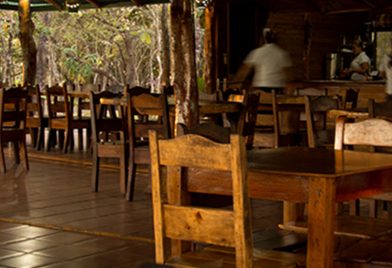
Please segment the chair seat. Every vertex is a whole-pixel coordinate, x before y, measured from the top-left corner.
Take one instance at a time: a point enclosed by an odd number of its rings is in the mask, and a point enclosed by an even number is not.
[[[119,158],[119,156],[123,154],[123,152],[127,146],[127,145],[122,142],[118,141],[116,141],[112,143],[106,142],[97,144],[97,151],[98,157],[108,157]]]
[[[12,129],[3,128],[1,136],[2,139],[8,141],[6,142],[13,141],[17,141],[21,140],[25,138],[26,131],[21,129],[16,129],[18,130]]]

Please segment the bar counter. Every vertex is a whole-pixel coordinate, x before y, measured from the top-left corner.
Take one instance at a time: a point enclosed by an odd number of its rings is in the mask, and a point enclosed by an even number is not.
[[[367,107],[368,103],[368,99],[375,99],[377,103],[383,101],[385,98],[385,80],[367,81],[362,81],[340,80],[309,80],[303,81],[291,82],[288,86],[289,92],[295,92],[295,90],[303,88],[316,88],[322,90],[327,89],[327,94],[332,96],[337,95],[344,96],[347,89],[359,90],[358,107]]]

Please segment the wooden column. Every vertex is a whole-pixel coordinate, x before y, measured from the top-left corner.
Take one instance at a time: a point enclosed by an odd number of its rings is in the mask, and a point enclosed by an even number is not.
[[[311,19],[309,13],[306,13],[304,19],[305,23],[304,28],[304,51],[303,55],[304,71],[304,79],[309,81],[310,77],[310,55],[312,39],[312,26]]]
[[[34,26],[31,17],[30,0],[19,0],[19,30],[20,28],[19,38],[21,43],[23,60],[23,83],[35,84],[37,53],[36,45],[33,38]]]
[[[183,123],[188,127],[194,127],[198,122],[198,95],[196,79],[195,48],[193,1],[191,0],[173,0],[171,6],[171,43],[172,85],[173,83],[176,99],[176,124]]]

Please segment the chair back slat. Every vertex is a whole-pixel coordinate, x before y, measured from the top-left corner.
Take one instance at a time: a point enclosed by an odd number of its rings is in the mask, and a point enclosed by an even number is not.
[[[224,211],[216,209],[202,208],[197,207],[193,208],[184,207],[166,204],[164,207],[165,235],[170,238],[179,240],[196,241],[230,247],[235,247],[234,224],[234,213],[231,211]]]
[[[338,117],[336,125],[335,140],[335,149],[343,149],[344,145],[354,145],[375,146],[392,147],[392,122],[384,119],[373,118],[358,122],[353,123],[349,123],[345,122],[345,117]]]
[[[184,135],[173,140],[160,140],[160,160],[162,165],[173,165],[177,164],[180,166],[203,168],[211,168],[226,171],[231,170],[230,145],[228,144],[215,143],[204,137],[198,135],[191,134],[187,135]],[[194,157],[197,155],[202,155],[205,157]],[[193,148],[190,150],[187,148]],[[225,154],[221,153],[225,151]]]

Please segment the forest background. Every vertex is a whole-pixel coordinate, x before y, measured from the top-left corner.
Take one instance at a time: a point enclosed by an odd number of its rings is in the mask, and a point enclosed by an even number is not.
[[[121,87],[125,85],[135,86],[136,85],[150,87],[154,90],[158,90],[163,85],[169,83],[170,58],[169,21],[169,5],[162,4],[137,7],[83,10],[75,13],[61,12],[37,12],[32,14],[32,19],[35,25],[34,37],[37,47],[37,72],[36,81],[41,87],[69,81],[76,84],[94,83],[106,87]],[[5,87],[22,83],[22,52],[18,36],[19,30],[18,13],[10,11],[0,11],[0,81]],[[199,88],[203,88],[203,37],[204,33],[203,20],[203,9],[195,8],[196,68]]]

